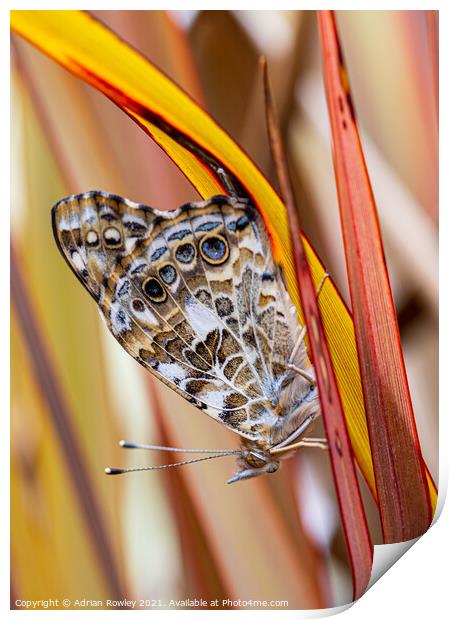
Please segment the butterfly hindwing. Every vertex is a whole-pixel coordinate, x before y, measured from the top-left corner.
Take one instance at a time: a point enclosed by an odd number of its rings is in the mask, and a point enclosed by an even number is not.
[[[256,440],[264,426],[264,404],[273,397],[298,333],[298,324],[278,271],[274,264],[263,222],[255,209],[233,198],[217,197],[201,203],[190,203],[174,211],[162,212],[105,192],[90,192],[62,200],[53,209],[53,227],[59,248],[73,271],[95,299],[112,334],[135,359],[193,404],[244,437]]]

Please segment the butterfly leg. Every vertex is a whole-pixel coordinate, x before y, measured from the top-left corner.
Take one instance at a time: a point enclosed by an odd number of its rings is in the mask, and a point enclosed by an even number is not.
[[[322,291],[326,279],[330,277],[328,272],[325,272],[320,282],[316,291],[316,297],[318,301],[320,294]]]
[[[328,444],[327,439],[323,438],[319,438],[307,437],[302,439],[299,443],[304,447],[316,447],[324,450],[328,449]]]
[[[222,183],[225,190],[228,196],[235,198],[241,198],[235,186],[233,181],[230,176],[223,167],[219,166],[218,162],[214,157],[207,155],[207,153],[202,150],[199,154],[201,160],[203,160],[215,173],[219,178]]]
[[[295,443],[273,450],[272,451],[273,454],[277,454],[300,448],[305,447],[309,447],[318,448],[324,450],[328,450],[328,444],[326,439],[322,438],[310,438],[306,437]]]
[[[288,368],[295,371],[299,374],[311,384],[315,384],[316,382],[314,377],[302,369],[299,368],[292,363],[299,349],[303,342],[307,332],[306,326],[303,326],[300,333],[297,341],[293,349],[289,359]],[[316,294],[318,300],[321,292],[326,279],[330,276],[326,271],[321,280],[317,289]]]
[[[231,178],[221,166],[215,170],[217,175],[220,179],[228,195],[235,198],[239,198],[237,190]]]

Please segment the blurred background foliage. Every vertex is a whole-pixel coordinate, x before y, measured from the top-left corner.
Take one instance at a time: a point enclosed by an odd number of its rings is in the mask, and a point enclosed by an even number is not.
[[[287,600],[290,609],[329,607],[351,601],[352,588],[344,541],[327,455],[303,450],[287,462],[278,474],[229,487],[224,482],[233,473],[233,460],[224,459],[167,471],[108,478],[102,474],[104,466],[170,462],[163,456],[120,451],[118,439],[194,448],[234,448],[239,440],[147,374],[129,357],[102,324],[95,305],[75,279],[55,248],[50,222],[50,207],[62,196],[100,188],[158,208],[173,209],[198,195],[165,154],[117,107],[16,36],[12,36],[12,383],[11,462],[12,598],[160,599],[166,601],[185,598]],[[438,113],[436,104],[438,59],[437,14],[423,11],[338,12],[337,16],[363,144],[379,212],[422,451],[431,474],[437,479],[438,450],[437,385],[438,335],[437,323]],[[304,230],[349,304],[315,14],[309,11],[98,11],[93,14],[151,60],[211,113],[274,181],[266,134],[259,57],[266,54],[288,151]],[[381,541],[377,511],[362,479],[362,492],[374,543]]]

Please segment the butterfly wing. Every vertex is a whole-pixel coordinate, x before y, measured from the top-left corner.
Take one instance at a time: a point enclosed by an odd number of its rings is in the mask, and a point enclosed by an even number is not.
[[[220,196],[198,203],[189,203],[174,211],[162,212],[105,192],[91,192],[63,199],[52,210],[54,233],[59,249],[74,272],[96,301],[109,329],[124,348],[141,364],[194,405],[239,434],[250,439],[258,439],[263,429],[272,422],[267,419],[269,405],[276,399],[299,328],[296,315],[271,255],[270,246],[261,217],[255,209],[233,198]]]

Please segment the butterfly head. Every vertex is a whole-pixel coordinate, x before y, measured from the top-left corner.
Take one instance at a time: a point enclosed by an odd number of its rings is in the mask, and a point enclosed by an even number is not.
[[[239,466],[239,471],[227,481],[227,484],[232,484],[240,480],[244,480],[268,473],[275,473],[278,469],[280,465],[280,459],[266,450],[262,450],[256,447],[252,447],[243,451],[237,462]]]

